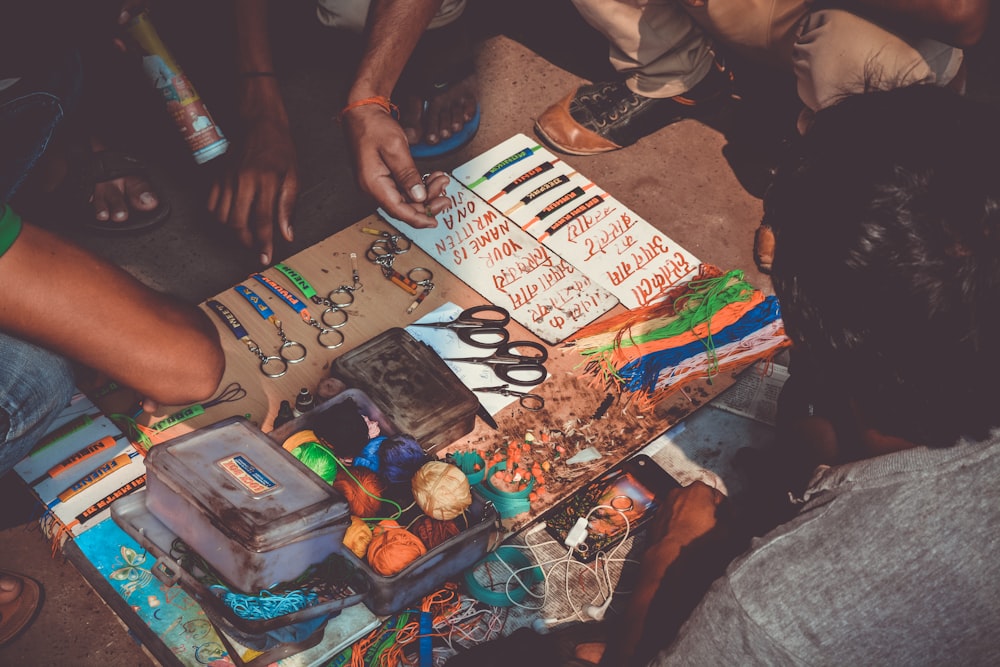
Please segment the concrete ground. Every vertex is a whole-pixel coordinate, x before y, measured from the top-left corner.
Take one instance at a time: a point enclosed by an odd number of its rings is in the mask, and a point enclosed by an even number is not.
[[[760,199],[769,169],[795,114],[786,79],[743,69],[744,100],[705,120],[679,122],[618,153],[566,160],[705,261],[727,268],[743,268],[752,282],[769,290],[768,282],[752,265],[752,238],[762,212]],[[519,0],[502,3],[472,3],[476,34],[481,38],[476,59],[481,90],[482,128],[470,145],[458,153],[426,164],[427,170],[452,168],[518,132],[531,135],[535,117],[582,80],[609,76],[604,41],[580,21],[567,0],[548,4],[546,9]],[[340,107],[353,66],[355,41],[310,25],[299,32],[286,31],[276,47],[279,69],[299,154],[301,192],[295,216],[296,242],[277,249],[275,260],[293,254],[374,211],[373,203],[357,191],[341,133],[332,119]],[[137,130],[139,152],[153,164],[157,186],[173,207],[168,224],[143,236],[96,236],[70,229],[66,234],[116,262],[148,284],[195,303],[244,279],[255,267],[254,255],[235,244],[204,211],[209,170],[194,167],[177,144],[168,122]],[[74,568],[52,552],[36,528],[38,511],[17,478],[10,474],[0,485],[0,567],[31,575],[43,583],[46,598],[37,619],[19,639],[0,649],[0,665],[98,665],[109,667],[154,663]],[[970,53],[969,94],[1000,101],[1000,59],[993,29],[981,46]],[[211,86],[203,86],[188,70],[226,129],[236,127]],[[172,39],[182,60],[193,38]]]

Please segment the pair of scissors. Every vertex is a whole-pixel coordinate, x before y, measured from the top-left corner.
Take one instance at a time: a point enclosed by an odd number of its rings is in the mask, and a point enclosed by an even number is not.
[[[473,388],[472,391],[478,392],[498,394],[504,396],[517,397],[522,408],[531,411],[539,411],[543,409],[545,404],[544,398],[540,395],[511,389],[509,384],[494,386],[489,386]]]
[[[507,383],[520,386],[533,386],[545,381],[548,372],[543,365],[548,355],[547,349],[542,344],[531,341],[508,341],[497,346],[491,356],[483,357],[445,358],[449,361],[483,364],[491,367],[496,376]]]
[[[429,323],[415,323],[411,326],[419,326],[453,330],[460,340],[471,346],[482,349],[494,349],[508,342],[509,334],[505,327],[510,321],[510,313],[501,307],[488,304],[469,308],[461,312],[455,320]]]

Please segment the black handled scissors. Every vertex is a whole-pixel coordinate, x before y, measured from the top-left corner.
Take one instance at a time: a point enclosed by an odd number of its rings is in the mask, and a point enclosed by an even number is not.
[[[494,349],[508,342],[509,334],[505,328],[510,320],[510,315],[504,308],[488,304],[469,308],[461,312],[455,320],[442,322],[426,323],[415,323],[411,326],[417,326],[452,329],[462,341],[471,346],[483,349]]]
[[[482,364],[490,366],[495,374],[503,381],[513,385],[524,386],[533,386],[539,384],[547,378],[547,371],[543,365],[548,355],[547,349],[542,344],[531,341],[504,342],[496,348],[492,355],[485,357],[446,358],[445,361],[451,361]]]
[[[476,392],[491,393],[512,397],[517,397],[522,408],[531,411],[539,411],[543,409],[545,404],[544,398],[537,394],[518,391],[509,388],[509,384],[494,386],[489,386],[473,388],[472,391]]]

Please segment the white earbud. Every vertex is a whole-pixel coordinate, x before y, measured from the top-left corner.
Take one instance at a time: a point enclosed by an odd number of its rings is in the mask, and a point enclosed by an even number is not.
[[[536,618],[532,623],[532,629],[540,634],[546,634],[550,627],[566,619],[548,618]]]
[[[584,608],[584,612],[587,616],[596,621],[602,621],[613,597],[609,596],[607,600],[601,606],[589,605]]]

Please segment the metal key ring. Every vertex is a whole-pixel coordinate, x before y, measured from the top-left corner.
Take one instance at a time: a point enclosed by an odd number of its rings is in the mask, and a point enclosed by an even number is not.
[[[338,348],[343,345],[345,339],[343,333],[336,329],[321,329],[317,337],[319,344],[325,348],[330,350]],[[339,338],[338,342],[334,344],[327,344],[323,342],[323,338],[329,334],[336,334]]]
[[[396,254],[403,254],[409,251],[412,246],[412,241],[407,237],[403,235],[390,235],[389,242],[391,247]],[[406,243],[402,245],[398,241],[403,240]]]
[[[407,272],[406,277],[418,284],[423,285],[432,280],[433,278],[433,273],[429,269],[422,267],[414,267]]]
[[[348,315],[346,311],[341,309],[334,305],[328,308],[321,313],[320,319],[322,323],[327,330],[333,330],[338,329],[346,325],[348,320]],[[332,323],[327,320],[327,315],[332,312],[342,314],[342,321]]]
[[[295,364],[304,360],[307,354],[307,350],[303,344],[296,341],[286,340],[282,345],[279,351],[279,354],[282,359],[289,364]],[[295,348],[301,348],[301,355],[292,359],[286,355],[286,350],[292,349]]]
[[[267,356],[261,360],[260,367],[261,372],[266,376],[270,378],[279,378],[286,374],[288,366],[288,362],[280,356]],[[274,364],[280,364],[280,371],[272,372],[267,371],[267,367]]]
[[[352,305],[355,300],[353,287],[343,286],[331,291],[328,295],[328,300],[338,308],[345,308]],[[339,298],[345,298],[340,295],[346,295],[346,301],[339,301],[335,300],[335,295]]]
[[[366,258],[370,261],[377,263],[380,259],[396,254],[393,250],[388,240],[384,239],[379,239],[372,242],[366,252]]]

